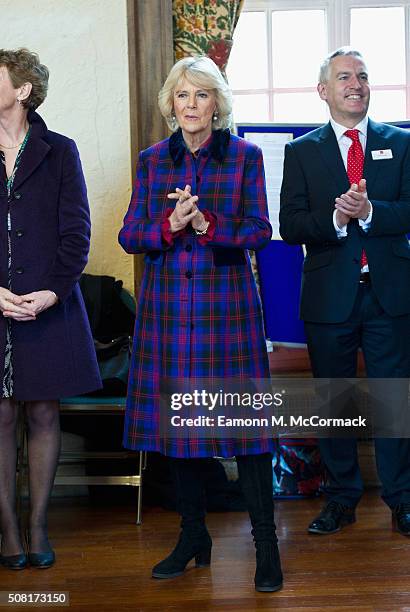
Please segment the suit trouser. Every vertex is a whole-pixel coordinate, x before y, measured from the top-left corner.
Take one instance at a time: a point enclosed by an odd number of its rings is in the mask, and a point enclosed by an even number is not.
[[[358,348],[362,348],[368,378],[377,379],[399,378],[404,379],[410,377],[410,315],[391,317],[387,315],[376,298],[371,286],[360,284],[352,312],[347,321],[335,324],[304,322],[313,375],[318,378],[353,378],[357,376],[357,364]],[[356,439],[347,438],[321,438],[319,444],[322,458],[327,470],[327,484],[325,491],[329,499],[353,507],[358,503],[363,491],[363,486],[358,461]],[[375,438],[375,451],[378,474],[382,484],[382,498],[392,508],[403,501],[410,502],[410,439],[397,437],[385,438]],[[407,407],[407,394],[405,399]]]

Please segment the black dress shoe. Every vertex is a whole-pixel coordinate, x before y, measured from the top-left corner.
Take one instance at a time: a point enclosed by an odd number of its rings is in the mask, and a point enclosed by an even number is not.
[[[394,507],[392,511],[392,515],[393,527],[394,528],[403,535],[410,536],[410,502],[403,502]]]
[[[354,508],[341,504],[335,501],[330,501],[322,510],[320,514],[312,521],[308,528],[308,532],[314,534],[331,534],[337,532],[344,526],[355,522],[355,512]]]
[[[8,556],[0,555],[0,565],[9,569],[20,570],[24,569],[27,565],[27,558],[26,554],[22,553],[20,554]]]

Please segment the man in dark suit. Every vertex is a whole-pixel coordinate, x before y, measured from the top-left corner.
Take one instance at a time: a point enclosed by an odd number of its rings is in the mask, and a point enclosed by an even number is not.
[[[286,145],[283,181],[281,193],[280,234],[287,243],[306,245],[306,258],[304,262],[300,314],[304,322],[313,375],[321,378],[352,378],[356,376],[358,348],[362,347],[368,378],[402,379],[410,377],[410,248],[406,235],[410,230],[410,133],[405,130],[371,121],[367,116],[370,96],[367,70],[360,52],[344,47],[329,55],[321,66],[318,89],[321,99],[327,102],[331,116],[328,124]],[[309,526],[309,533],[330,534],[355,521],[355,509],[363,490],[357,456],[357,442],[351,438],[320,439],[320,449],[327,471],[327,503],[320,514]],[[390,438],[375,438],[375,449],[379,476],[383,486],[382,497],[391,509],[396,528],[404,535],[410,535],[410,439]]]

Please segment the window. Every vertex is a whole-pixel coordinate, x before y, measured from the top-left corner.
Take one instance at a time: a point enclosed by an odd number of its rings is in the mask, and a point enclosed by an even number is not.
[[[348,44],[358,48],[366,59],[372,90],[370,111],[373,119],[381,121],[395,121],[410,119],[410,2],[363,0],[246,0],[234,36],[234,43],[227,68],[227,75],[234,94],[234,117],[236,122],[319,123],[326,121],[328,116],[326,104],[318,97],[316,88],[319,65],[329,51]]]

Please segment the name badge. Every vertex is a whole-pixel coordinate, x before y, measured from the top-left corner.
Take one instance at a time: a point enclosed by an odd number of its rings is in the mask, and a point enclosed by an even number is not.
[[[375,150],[371,151],[372,158],[373,160],[377,160],[392,159],[393,157],[392,150],[390,149],[386,149],[382,150]]]

